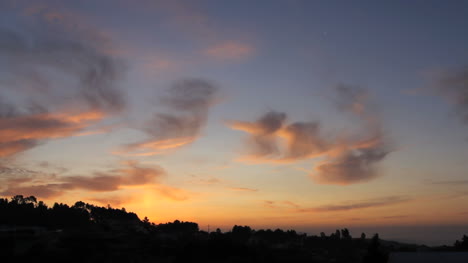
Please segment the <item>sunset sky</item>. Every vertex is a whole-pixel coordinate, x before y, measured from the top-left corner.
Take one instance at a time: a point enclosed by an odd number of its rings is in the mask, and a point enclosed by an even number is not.
[[[203,230],[220,228],[227,232],[234,224],[249,225],[254,228],[291,228],[312,234],[347,227],[357,236],[363,231],[381,232],[383,238],[439,244],[456,241],[468,229],[468,1],[132,1],[25,1],[1,0],[0,5],[0,196],[33,195],[51,205],[55,202],[74,204],[77,200],[126,209],[157,223],[176,220],[195,221]]]

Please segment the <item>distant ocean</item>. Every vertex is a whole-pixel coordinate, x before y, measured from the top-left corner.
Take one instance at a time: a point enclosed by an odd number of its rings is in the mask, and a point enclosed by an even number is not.
[[[442,226],[444,225],[433,225],[431,226],[377,226],[361,227],[355,226],[347,227],[353,237],[360,237],[361,233],[364,232],[368,238],[372,237],[374,233],[379,233],[379,237],[382,239],[415,244],[422,244],[430,246],[453,245],[456,240],[460,240],[462,238],[463,234],[468,235],[468,225]],[[340,229],[347,226],[334,227],[326,227],[296,227],[296,231],[304,232],[313,235],[318,235],[322,232],[324,232],[328,235],[335,232],[336,229]]]

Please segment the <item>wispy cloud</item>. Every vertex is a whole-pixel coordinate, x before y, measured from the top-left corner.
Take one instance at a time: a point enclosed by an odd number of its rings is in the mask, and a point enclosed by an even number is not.
[[[304,208],[298,210],[301,212],[326,212],[343,211],[368,208],[377,207],[398,204],[412,200],[407,197],[397,196],[390,196],[386,197],[366,200],[351,202],[347,202],[340,204],[333,204],[315,207],[313,208]]]
[[[336,87],[336,100],[338,107],[346,113],[350,113],[358,118],[361,122],[365,129],[363,139],[353,139],[344,145],[337,146],[339,150],[337,155],[318,164],[312,174],[312,178],[319,183],[345,185],[360,182],[364,182],[372,179],[378,176],[378,171],[376,165],[383,160],[391,151],[389,144],[383,130],[381,120],[369,101],[369,94],[364,90],[356,87],[344,85],[340,85]]]
[[[410,216],[408,215],[396,215],[394,216],[385,216],[381,218],[386,219],[391,219],[389,220],[396,219],[398,220],[399,219],[407,218]]]
[[[460,185],[464,185],[468,184],[468,180],[445,180],[443,181],[434,181],[430,182],[431,184],[440,185],[455,185],[453,186]]]
[[[204,185],[214,185],[219,184],[223,182],[221,179],[214,177],[199,178],[198,176],[192,175],[193,179],[189,180],[190,185],[191,184]]]
[[[65,137],[88,133],[86,129],[107,117],[122,110],[125,106],[125,96],[117,87],[124,71],[121,62],[105,52],[102,46],[108,43],[94,28],[71,26],[67,16],[54,12],[42,6],[28,9],[25,16],[20,16],[16,28],[0,22],[0,65],[3,69],[0,75],[0,90],[5,97],[0,98],[0,157],[6,157],[30,149],[50,139]],[[3,102],[8,98],[8,103]]]
[[[335,204],[331,204],[313,207],[305,207],[289,201],[274,201],[268,200],[264,201],[264,206],[271,208],[280,209],[286,209],[292,212],[301,213],[312,213],[335,212],[346,211],[378,207],[393,205],[410,201],[411,198],[404,196],[389,196],[385,197],[363,200],[353,201],[349,201]]]
[[[0,157],[10,156],[15,154],[32,148],[49,139],[62,138],[77,135],[93,124],[103,119],[105,114],[99,111],[87,111],[89,112],[69,113],[34,113],[14,114],[4,115],[0,117]]]
[[[157,166],[146,167],[142,166],[135,162],[126,162],[121,168],[104,172],[95,172],[90,176],[61,176],[44,174],[40,173],[30,174],[28,176],[8,178],[2,180],[1,195],[6,196],[19,194],[32,195],[45,198],[59,196],[68,191],[78,190],[82,190],[94,192],[109,192],[116,191],[123,188],[131,186],[137,186],[149,184],[157,184],[157,179],[166,173],[161,167]]]
[[[174,201],[184,201],[188,199],[193,194],[183,189],[166,185],[160,184],[158,185],[157,185],[153,188],[159,196],[161,196]]]
[[[217,89],[214,85],[207,81],[200,79],[186,79],[176,83],[168,90],[166,95],[160,98],[160,103],[171,113],[155,113],[150,121],[147,122],[143,129],[150,138],[146,140],[126,145],[114,153],[144,156],[159,154],[171,149],[178,148],[191,143],[197,139],[208,118],[209,109],[214,105],[216,97]]]
[[[379,174],[376,165],[386,157],[391,151],[386,137],[383,132],[381,121],[368,101],[369,95],[365,90],[355,87],[344,85],[339,85],[334,89],[336,106],[345,114],[350,114],[359,121],[358,125],[363,127],[364,131],[353,136],[346,137],[328,134],[324,135],[321,131],[321,126],[318,121],[308,122],[293,122],[288,124],[286,113],[271,111],[253,122],[239,121],[230,121],[226,124],[233,129],[240,130],[248,133],[247,142],[249,154],[241,158],[241,161],[257,163],[285,163],[320,157],[325,158],[315,168],[311,175],[312,179],[319,183],[330,184],[339,184],[343,185],[367,181],[374,178]]]
[[[246,58],[250,56],[254,53],[254,48],[251,46],[244,43],[239,42],[235,41],[228,41],[221,43],[208,48],[203,52],[207,55],[218,59],[229,60],[236,60]]]
[[[444,97],[451,103],[455,106],[455,112],[459,115],[463,122],[468,123],[468,66],[465,67],[441,72],[440,71],[434,79],[432,85],[438,93]]]
[[[228,189],[233,191],[246,192],[258,192],[258,189],[249,188],[243,187],[229,187]]]

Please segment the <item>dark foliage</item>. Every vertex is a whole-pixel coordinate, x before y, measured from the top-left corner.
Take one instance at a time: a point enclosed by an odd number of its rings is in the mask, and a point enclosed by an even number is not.
[[[9,199],[0,199],[0,242],[1,262],[219,262],[333,262],[340,263],[349,262],[364,263],[371,262],[376,263],[387,262],[389,251],[415,251],[421,248],[415,245],[406,245],[386,241],[389,245],[380,240],[377,234],[370,240],[366,239],[364,232],[359,238],[353,238],[347,228],[337,230],[329,236],[322,232],[319,236],[308,236],[292,230],[255,230],[247,226],[234,226],[231,231],[224,233],[219,229],[210,233],[199,230],[198,224],[191,222],[175,221],[162,224],[154,224],[146,217],[141,221],[136,214],[120,209],[109,207],[101,207],[79,201],[72,206],[56,203],[51,208],[33,196],[27,197],[18,195]],[[464,235],[461,241],[456,241],[454,247],[444,247],[437,250],[468,250],[468,237]]]

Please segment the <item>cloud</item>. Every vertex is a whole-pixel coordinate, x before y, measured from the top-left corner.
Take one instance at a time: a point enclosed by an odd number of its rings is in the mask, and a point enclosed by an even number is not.
[[[113,195],[115,196],[103,197],[93,197],[89,198],[89,200],[100,203],[100,204],[105,205],[111,205],[115,207],[118,207],[124,205],[129,202],[133,200],[133,197],[131,196],[121,196]]]
[[[241,158],[241,161],[257,163],[286,163],[315,158],[322,158],[311,174],[311,178],[318,183],[346,185],[371,180],[379,175],[377,164],[383,160],[390,152],[388,140],[384,134],[381,122],[374,109],[370,105],[368,92],[355,86],[339,85],[334,89],[334,100],[338,109],[342,112],[357,118],[356,125],[362,127],[364,131],[346,137],[330,134],[324,135],[321,131],[321,126],[318,121],[304,122],[292,122],[288,124],[286,113],[271,111],[253,122],[239,121],[230,121],[226,124],[233,129],[240,130],[248,133],[247,144],[249,154]]]
[[[190,194],[190,193],[182,189],[166,185],[158,185],[154,187],[155,192],[161,196],[174,201],[184,201],[188,199]]]
[[[446,180],[444,181],[436,181],[430,182],[431,184],[442,185],[455,185],[453,186],[460,185],[464,185],[468,184],[468,180]]]
[[[209,109],[214,105],[216,97],[217,89],[214,85],[207,81],[200,79],[185,79],[174,84],[160,100],[161,105],[171,112],[169,113],[155,113],[152,119],[146,123],[143,130],[150,138],[146,140],[125,145],[120,150],[113,152],[117,154],[125,154],[143,156],[153,155],[162,153],[168,150],[178,148],[191,143],[197,139],[208,118]]]
[[[375,164],[383,160],[387,156],[389,152],[383,148],[373,147],[368,149],[364,149],[350,150],[336,158],[319,163],[315,168],[315,173],[311,175],[317,183],[344,185],[367,181],[377,177],[378,173]]]
[[[223,181],[215,177],[209,176],[211,177],[203,178],[199,178],[195,175],[192,175],[193,178],[195,178],[188,181],[190,184],[205,185],[214,185],[222,183]]]
[[[248,133],[252,135],[248,139],[248,144],[250,147],[251,157],[264,158],[270,158],[278,155],[279,151],[277,143],[277,132],[281,130],[287,117],[285,113],[270,111],[256,121],[254,122],[231,121],[227,124],[233,129],[240,130]]]
[[[368,105],[366,105],[368,101],[369,96],[367,92],[363,89],[358,87],[348,85],[340,84],[335,87],[334,92],[335,90],[335,95],[334,99],[338,108],[342,111],[352,113],[359,116],[368,115]]]
[[[377,164],[386,158],[391,151],[388,140],[384,134],[381,121],[377,115],[375,109],[371,107],[368,101],[369,95],[365,90],[350,86],[339,85],[336,89],[338,106],[342,111],[350,113],[357,116],[365,129],[363,138],[353,139],[349,140],[343,145],[335,146],[336,155],[320,162],[315,168],[311,176],[317,183],[330,184],[346,185],[361,182],[365,182],[375,178],[379,175]]]
[[[104,112],[88,111],[89,112],[73,113],[28,113],[17,115],[2,116],[0,119],[0,157],[10,156],[23,151],[27,150],[36,146],[48,139],[53,139],[66,137],[76,135],[87,128],[92,124],[104,119]]]
[[[263,206],[270,208],[288,208],[288,209],[292,207],[293,208],[300,209],[301,207],[301,206],[293,202],[287,200],[281,201],[264,200],[263,202]]]
[[[334,204],[322,206],[315,207],[313,208],[299,209],[300,212],[325,212],[344,211],[367,208],[378,207],[396,204],[409,201],[410,199],[406,197],[398,196],[391,196],[387,197],[379,198],[353,202],[349,202],[341,204]]]
[[[109,192],[116,191],[123,188],[133,186],[139,186],[149,184],[157,184],[157,179],[164,175],[165,171],[159,166],[146,167],[142,166],[135,162],[127,162],[119,169],[112,170],[105,172],[96,172],[91,176],[63,176],[49,175],[37,173],[26,176],[20,177],[7,178],[3,180],[0,195],[6,196],[19,194],[30,195],[46,198],[59,196],[68,191],[78,190],[82,190],[94,192]]]
[[[233,191],[246,192],[258,192],[258,189],[249,188],[241,187],[231,187],[227,188]]]
[[[403,218],[407,218],[410,216],[408,215],[397,215],[393,216],[385,216],[381,218],[386,219],[396,219],[398,220]]]
[[[254,53],[254,48],[247,44],[233,41],[228,41],[215,45],[205,50],[204,53],[209,56],[219,59],[228,60],[235,60],[245,58],[250,56]]]
[[[319,131],[320,125],[316,122],[296,122],[286,125],[287,116],[286,113],[270,111],[256,121],[252,122],[230,121],[227,125],[233,129],[241,130],[250,134],[247,140],[247,145],[251,153],[242,160],[254,162],[289,162],[307,158],[322,154],[328,150],[327,142],[320,136]]]
[[[28,150],[50,139],[73,136],[110,115],[122,111],[125,106],[125,97],[117,87],[124,70],[122,63],[105,52],[103,47],[108,43],[95,29],[72,25],[67,16],[58,14],[51,16],[53,12],[44,7],[39,7],[25,12],[26,16],[18,16],[15,28],[10,26],[5,22],[0,22],[0,89],[2,96],[0,103],[0,156],[4,157]],[[7,99],[9,103],[3,103]]]
[[[116,87],[116,83],[123,73],[123,69],[117,60],[104,53],[96,47],[97,43],[90,43],[86,35],[75,35],[76,32],[67,32],[63,29],[47,23],[38,23],[44,27],[37,26],[30,30],[23,32],[0,27],[0,55],[9,63],[1,77],[2,89],[34,92],[43,107],[46,102],[52,102],[47,96],[61,97],[61,102],[71,102],[72,100],[63,101],[65,96],[74,96],[73,100],[81,100],[94,109],[109,111],[120,111],[124,106],[124,97]],[[68,88],[63,88],[64,84]]]
[[[0,165],[0,174],[6,176],[16,175],[18,174],[22,175],[27,174],[33,174],[38,172],[30,170],[29,169],[25,169],[14,167],[8,167]]]
[[[332,204],[320,206],[312,207],[304,207],[292,202],[288,201],[274,201],[268,200],[264,201],[264,206],[271,208],[293,209],[292,212],[303,213],[312,213],[333,212],[348,211],[352,210],[378,207],[392,205],[410,201],[411,199],[407,197],[403,196],[388,196],[386,197],[376,198],[372,199],[356,201],[351,201],[345,202],[338,204]]]
[[[433,81],[432,85],[438,93],[447,99],[451,103],[455,106],[455,112],[459,115],[463,122],[468,123],[468,67],[464,67],[457,69],[443,72],[439,73],[437,77]]]

